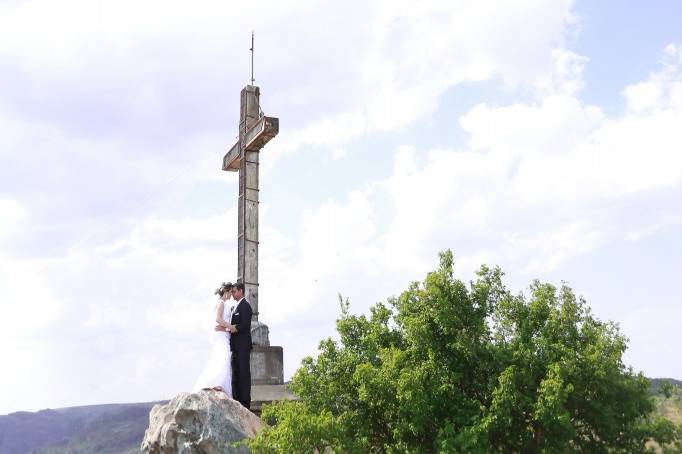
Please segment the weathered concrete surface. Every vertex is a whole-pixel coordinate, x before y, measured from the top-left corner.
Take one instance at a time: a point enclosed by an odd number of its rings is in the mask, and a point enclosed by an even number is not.
[[[270,346],[269,337],[269,330],[268,326],[263,323],[259,321],[252,321],[251,328],[251,333],[252,341],[253,345],[262,346]]]
[[[145,433],[141,448],[142,452],[158,454],[205,454],[248,453],[246,446],[234,447],[233,443],[246,438],[253,438],[264,425],[258,417],[222,392],[210,391],[201,391],[197,393],[181,393],[165,405],[156,405],[151,409],[149,427]]]
[[[253,385],[251,394],[252,398],[251,405],[251,410],[259,415],[263,405],[271,403],[275,401],[288,400],[298,400],[298,397],[291,392],[285,384],[281,384],[277,385]]]
[[[283,378],[283,351],[282,347],[276,346],[260,346],[254,345],[251,354],[250,362],[251,376],[251,381],[252,385],[281,385],[284,383]]]

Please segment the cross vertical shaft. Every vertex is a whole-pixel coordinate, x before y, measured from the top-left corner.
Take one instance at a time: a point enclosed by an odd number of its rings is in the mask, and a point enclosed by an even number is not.
[[[253,311],[253,320],[258,321],[258,256],[259,234],[259,150],[251,151],[245,146],[247,132],[253,128],[260,118],[259,97],[259,88],[248,84],[241,92],[239,136],[240,140],[239,185],[238,214],[238,279],[241,279],[245,286],[245,297],[251,304]]]
[[[239,139],[223,158],[223,171],[239,171],[238,224],[238,279],[245,284],[245,296],[252,306],[253,314],[252,322],[258,322],[258,288],[259,206],[259,151],[279,132],[279,122],[278,118],[264,116],[260,108],[259,100],[260,92],[258,86],[248,85],[241,90],[240,108]]]

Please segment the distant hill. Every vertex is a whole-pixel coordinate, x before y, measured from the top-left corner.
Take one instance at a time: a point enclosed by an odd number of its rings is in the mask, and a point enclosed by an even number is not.
[[[658,394],[660,387],[663,383],[667,381],[676,386],[682,389],[682,381],[669,378],[650,378],[651,385],[650,388],[652,394]]]
[[[97,405],[43,410],[36,412],[19,412],[0,417],[0,454],[18,454],[33,453],[37,454],[70,453],[137,453],[149,420],[149,412],[153,405],[163,402],[152,402],[148,403],[116,404]]]

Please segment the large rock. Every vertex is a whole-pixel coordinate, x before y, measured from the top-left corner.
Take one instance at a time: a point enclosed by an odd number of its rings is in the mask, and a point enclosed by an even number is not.
[[[181,393],[165,405],[155,405],[150,412],[150,422],[141,446],[142,452],[164,454],[176,453],[189,454],[248,453],[245,447],[234,447],[232,443],[247,438],[253,438],[264,425],[259,418],[222,392],[210,391],[201,391],[197,393]]]

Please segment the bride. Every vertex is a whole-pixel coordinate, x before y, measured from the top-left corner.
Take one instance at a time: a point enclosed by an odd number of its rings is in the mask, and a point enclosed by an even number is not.
[[[223,331],[212,331],[211,338],[211,352],[208,362],[196,382],[193,388],[193,393],[202,390],[213,390],[225,392],[228,396],[232,396],[231,381],[231,372],[230,349],[229,343],[230,339],[230,333]],[[214,293],[220,297],[215,309],[215,320],[217,324],[224,327],[229,331],[231,318],[231,311],[226,307],[226,303],[231,297],[232,283],[223,283]]]

